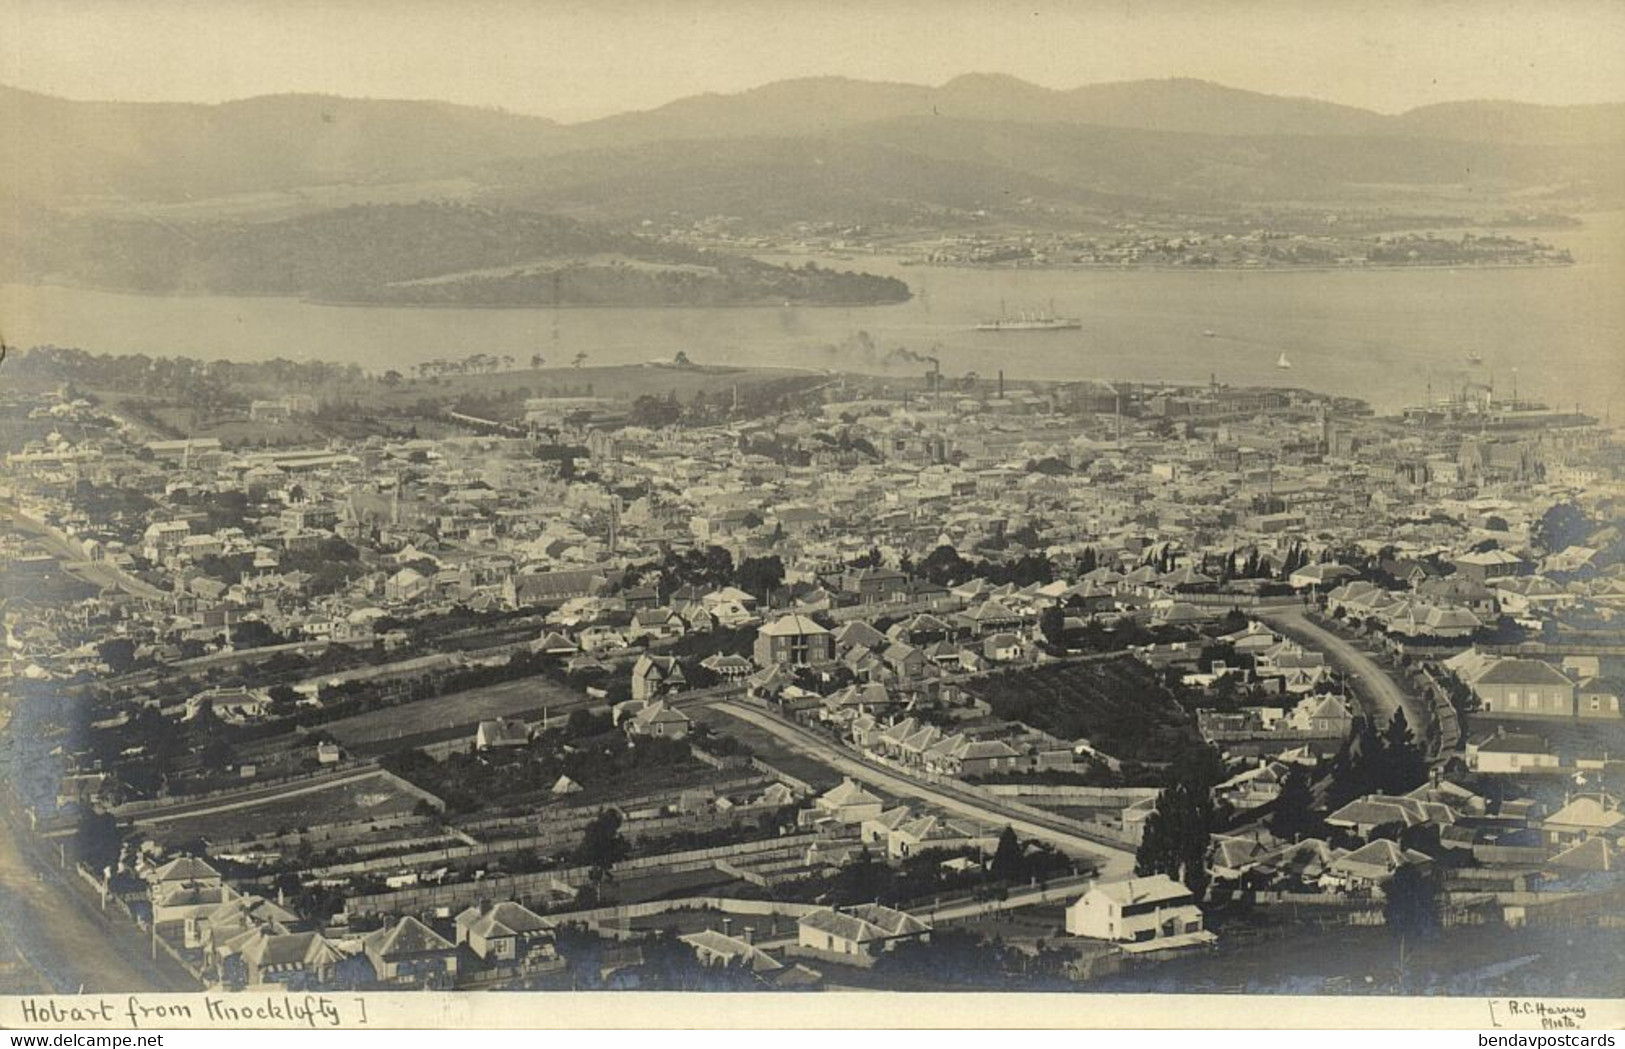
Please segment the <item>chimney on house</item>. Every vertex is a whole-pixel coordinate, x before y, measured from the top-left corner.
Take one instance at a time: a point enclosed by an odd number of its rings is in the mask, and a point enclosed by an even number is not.
[[[745,926],[743,929],[743,938],[746,944],[754,944],[755,928],[752,926]]]
[[[722,919],[722,931],[724,935],[730,935],[732,921],[731,917],[725,916]]]

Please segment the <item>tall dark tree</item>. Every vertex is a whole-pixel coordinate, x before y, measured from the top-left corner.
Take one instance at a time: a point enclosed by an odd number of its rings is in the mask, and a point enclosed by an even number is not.
[[[97,647],[98,656],[108,667],[112,674],[122,674],[129,670],[134,663],[135,644],[131,639],[123,637],[113,637],[100,642]]]
[[[1320,816],[1316,813],[1312,784],[1312,774],[1301,766],[1292,766],[1283,781],[1280,793],[1272,804],[1270,819],[1271,830],[1279,838],[1289,841],[1318,836],[1325,830]]]
[[[995,878],[1005,881],[1018,881],[1023,877],[1024,867],[1024,855],[1018,839],[1012,827],[1007,825],[1001,834],[991,864],[991,872]]]
[[[592,819],[584,829],[582,841],[577,851],[577,858],[580,863],[591,868],[589,875],[594,883],[606,880],[615,864],[630,856],[630,847],[620,832],[622,820],[620,814],[613,810],[604,810]]]
[[[99,811],[89,811],[81,817],[74,834],[74,850],[80,862],[99,875],[107,868],[117,864],[120,852],[122,839],[115,816]]]
[[[930,581],[942,585],[949,585],[966,581],[971,577],[974,566],[963,558],[954,547],[946,544],[936,547],[919,565],[919,572]]]
[[[1428,773],[1426,758],[1409,725],[1403,709],[1398,708],[1382,734],[1382,755],[1376,778],[1378,787],[1389,793],[1401,793],[1414,789],[1426,780]]]
[[[224,771],[236,762],[236,754],[234,748],[223,735],[215,735],[204,744],[199,754],[199,760],[205,770],[216,773]]]
[[[1596,525],[1579,506],[1572,502],[1557,503],[1546,511],[1531,530],[1531,537],[1541,548],[1550,553],[1555,553],[1574,545],[1583,545]]]
[[[874,902],[878,900],[885,894],[890,872],[886,864],[876,860],[865,843],[855,859],[842,868],[832,889],[832,896],[839,905]]]
[[[1379,775],[1383,754],[1383,740],[1369,717],[1357,719],[1355,732],[1345,741],[1332,763],[1332,780],[1328,795],[1328,805],[1333,810],[1363,795],[1379,789]]]
[[[1406,864],[1398,868],[1383,884],[1385,924],[1392,935],[1403,940],[1425,938],[1440,927],[1439,885],[1434,878],[1414,864]]]
[[[1136,874],[1163,874],[1180,881],[1201,900],[1211,879],[1206,867],[1206,858],[1212,833],[1219,828],[1220,816],[1212,799],[1211,789],[1224,777],[1223,761],[1211,747],[1190,754],[1175,764],[1174,779],[1159,794],[1154,811],[1147,820],[1143,839],[1136,855]]]
[[[741,562],[736,573],[736,582],[740,588],[756,596],[765,600],[770,593],[783,585],[785,570],[781,557],[775,555],[757,557],[750,557]]]
[[[1065,614],[1059,606],[1051,606],[1044,609],[1040,615],[1039,628],[1046,641],[1050,644],[1056,646],[1062,646],[1065,627]]]

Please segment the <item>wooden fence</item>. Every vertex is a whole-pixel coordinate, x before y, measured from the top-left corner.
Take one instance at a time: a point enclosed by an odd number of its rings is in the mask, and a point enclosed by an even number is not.
[[[527,900],[552,891],[565,890],[585,884],[589,880],[590,867],[577,867],[432,886],[424,886],[353,897],[346,903],[349,914],[416,913],[438,907],[464,907],[482,898]],[[718,859],[766,853],[776,850],[798,851],[817,839],[817,835],[802,834],[634,859],[616,865],[615,874],[622,876],[636,872],[653,873],[657,872],[678,873],[711,868]]]
[[[483,843],[448,845],[395,855],[348,861],[311,869],[309,873],[316,877],[329,878],[386,872],[404,872],[458,862],[493,858],[533,849],[545,852],[557,852],[574,846],[589,819],[571,825],[552,827],[535,834]],[[758,806],[740,806],[728,811],[685,814],[630,821],[622,824],[621,835],[632,843],[686,831],[700,833],[734,825],[741,820],[769,810]]]
[[[114,808],[113,813],[117,818],[137,820],[155,815],[167,815],[166,809],[182,810],[193,807],[206,807],[202,803],[218,801],[229,804],[236,800],[251,800],[251,796],[265,794],[268,800],[274,799],[277,791],[288,787],[308,787],[325,780],[332,780],[336,783],[352,778],[357,778],[378,771],[374,760],[366,759],[352,762],[338,769],[327,769],[295,774],[274,780],[223,788],[184,796],[126,802]]]
[[[1024,799],[1039,799],[1053,802],[1104,807],[1125,807],[1137,801],[1155,797],[1161,792],[1159,787],[1097,787],[1077,785],[1030,783],[995,783],[979,785],[987,792],[1002,799],[1012,797]]]

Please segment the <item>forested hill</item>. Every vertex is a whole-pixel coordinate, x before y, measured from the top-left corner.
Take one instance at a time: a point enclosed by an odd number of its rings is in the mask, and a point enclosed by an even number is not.
[[[530,306],[715,306],[765,304],[866,304],[908,299],[908,285],[896,279],[810,267],[788,269],[736,256],[667,243],[538,212],[427,202],[407,205],[361,205],[264,223],[213,221],[182,223],[100,217],[53,217],[11,234],[17,241],[7,246],[6,279],[45,280],[148,293],[285,295],[323,301],[372,304]]]

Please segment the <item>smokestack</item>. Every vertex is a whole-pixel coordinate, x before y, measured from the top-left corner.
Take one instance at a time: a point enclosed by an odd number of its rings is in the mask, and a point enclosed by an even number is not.
[[[1000,400],[1004,399],[1005,393],[1004,372],[1002,368],[998,370],[998,397]]]

